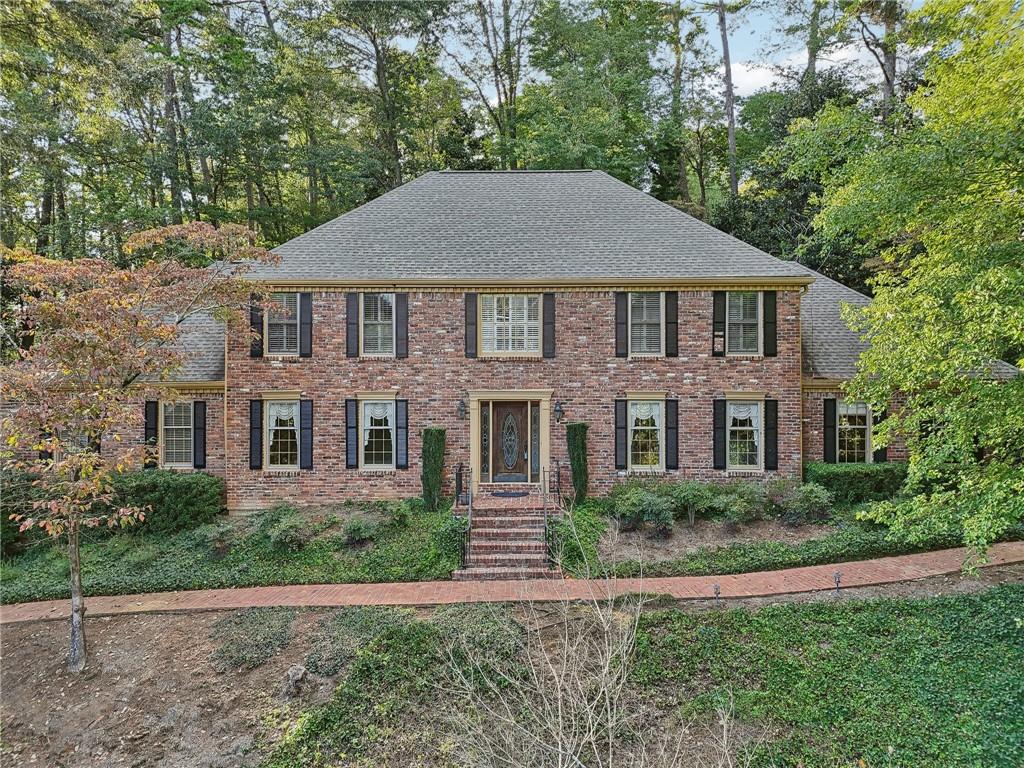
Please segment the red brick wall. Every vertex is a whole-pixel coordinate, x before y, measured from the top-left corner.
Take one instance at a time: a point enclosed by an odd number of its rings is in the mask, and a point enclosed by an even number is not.
[[[804,460],[808,462],[819,462],[823,460],[824,442],[823,436],[824,428],[824,409],[823,400],[833,398],[840,402],[845,398],[845,394],[838,390],[806,390],[803,395],[804,408],[803,421],[803,434]],[[905,442],[898,438],[891,442],[887,448],[887,459],[891,461],[905,461],[907,457]]]
[[[313,356],[309,358],[250,358],[247,328],[237,328],[229,333],[226,471],[229,509],[264,508],[280,500],[314,503],[357,497],[411,496],[420,493],[420,430],[428,425],[447,428],[446,470],[469,460],[469,419],[458,420],[455,403],[471,389],[553,389],[552,401],[561,400],[568,420],[588,422],[591,488],[600,493],[622,476],[614,468],[614,400],[628,390],[664,390],[679,401],[679,471],[667,475],[721,479],[726,473],[712,469],[712,400],[727,390],[762,391],[779,402],[779,475],[798,476],[801,470],[801,378],[798,291],[777,293],[778,356],[770,358],[711,357],[712,292],[681,292],[679,299],[679,358],[633,360],[614,357],[614,293],[604,291],[557,294],[555,359],[467,359],[464,354],[464,302],[463,293],[415,292],[409,295],[409,358],[396,360],[354,359],[345,357],[345,294],[337,291],[313,294]],[[344,401],[358,391],[395,389],[409,404],[409,469],[383,474],[345,468]],[[249,469],[249,401],[273,390],[299,390],[302,398],[314,400],[314,469],[289,473]],[[552,461],[568,462],[564,427],[550,423]]]

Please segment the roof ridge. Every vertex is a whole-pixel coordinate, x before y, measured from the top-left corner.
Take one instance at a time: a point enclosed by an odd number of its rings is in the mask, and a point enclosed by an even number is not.
[[[429,171],[426,173],[451,174],[516,174],[520,175],[533,174],[562,174],[585,173],[598,173],[602,171],[594,169],[442,169],[435,171]]]

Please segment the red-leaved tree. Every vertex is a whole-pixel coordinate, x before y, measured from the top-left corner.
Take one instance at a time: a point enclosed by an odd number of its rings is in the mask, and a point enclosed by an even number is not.
[[[182,325],[198,315],[210,315],[217,321],[232,321],[249,303],[249,287],[239,278],[251,262],[271,260],[269,252],[254,244],[252,232],[242,226],[195,223],[143,231],[130,238],[126,246],[138,265],[124,270],[103,259],[59,260],[10,249],[2,251],[9,287],[19,293],[18,316],[5,319],[18,328],[17,358],[3,369],[4,400],[11,408],[3,423],[7,461],[31,473],[40,499],[33,502],[31,512],[11,515],[23,531],[38,527],[54,538],[65,537],[70,564],[71,620],[69,667],[74,673],[84,670],[87,660],[78,536],[83,528],[127,526],[144,519],[146,509],[117,504],[113,491],[114,476],[143,466],[150,447],[127,437],[142,433],[140,400],[161,398],[160,380],[171,380],[190,352],[178,343]]]

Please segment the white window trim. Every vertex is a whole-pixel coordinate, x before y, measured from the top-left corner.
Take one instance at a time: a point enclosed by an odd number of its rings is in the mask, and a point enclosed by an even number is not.
[[[477,338],[478,356],[485,358],[541,358],[543,353],[543,331],[544,321],[543,298],[542,294],[532,293],[483,293],[478,295],[477,308]],[[484,327],[483,310],[485,297],[492,297],[496,298],[506,296],[524,296],[528,299],[532,297],[537,299],[538,311],[537,328],[538,326],[538,350],[507,351],[486,351],[484,347]],[[529,320],[527,319],[527,330],[529,325]]]
[[[174,469],[194,468],[195,463],[195,456],[194,452],[195,442],[195,415],[194,402],[190,401],[159,401],[158,426],[159,438],[158,442],[159,464],[161,468]],[[190,451],[193,459],[189,462],[170,462],[165,460],[165,409],[166,405],[188,405],[190,413],[189,433],[190,437]]]
[[[360,470],[368,472],[390,472],[396,470],[397,446],[397,427],[396,423],[397,416],[396,397],[394,392],[386,393],[368,393],[367,397],[357,396],[358,410],[358,437],[359,441],[358,454],[358,464]],[[364,420],[365,406],[372,404],[385,404],[390,406],[392,453],[390,464],[366,464],[365,459],[365,428]]]
[[[627,467],[629,473],[642,474],[659,473],[664,472],[665,462],[665,399],[636,398],[627,400]],[[632,416],[632,405],[641,403],[650,403],[658,405],[660,415],[658,431],[659,455],[657,465],[634,465],[632,458],[632,447],[634,428]]]
[[[665,292],[649,291],[635,291],[628,294],[627,309],[627,340],[628,358],[658,358],[665,357]],[[655,353],[649,352],[634,352],[632,348],[632,295],[644,293],[659,293],[660,317],[659,341],[660,351]]]
[[[726,472],[746,472],[751,473],[764,471],[764,400],[752,399],[727,399],[726,406]],[[730,408],[734,405],[744,406],[751,405],[758,405],[757,443],[757,465],[733,465],[730,460],[730,447],[732,430]]]
[[[296,344],[295,351],[270,351],[269,347],[270,337],[269,333],[270,323],[270,311],[269,307],[263,312],[263,336],[264,356],[269,357],[298,357],[301,342],[299,338],[301,331],[301,296],[299,292],[285,291],[274,291],[270,293],[271,299],[276,295],[285,295],[294,294],[296,298],[296,317],[295,321],[296,331]]]
[[[301,429],[301,406],[299,399],[277,397],[275,398],[264,398],[263,403],[264,412],[263,443],[263,456],[265,469],[272,472],[299,472],[302,460]],[[270,464],[270,453],[272,425],[269,412],[269,404],[291,404],[295,406],[296,421],[295,428],[297,449],[296,454],[296,463],[288,465]]]
[[[737,291],[726,291],[725,332],[724,344],[726,356],[739,357],[758,357],[763,356],[763,324],[763,303],[764,291],[757,291],[735,290]],[[753,292],[757,294],[757,318],[756,322],[757,332],[757,347],[756,351],[745,351],[735,352],[729,350],[729,295],[736,293],[748,293]]]
[[[848,464],[873,463],[873,457],[872,434],[874,423],[873,410],[862,401],[853,401],[847,402],[839,399],[836,408],[836,424],[835,447],[835,455],[836,463]],[[867,414],[865,449],[865,462],[839,462],[840,450],[840,435],[842,428],[840,423],[841,415],[841,409],[843,405],[852,406],[864,406]]]
[[[379,292],[372,292],[372,295],[391,296],[392,318],[391,322],[392,340],[392,352],[366,352],[364,348],[365,334],[365,300],[366,293],[359,293],[359,353],[361,357],[387,359],[396,358],[397,338],[397,327],[395,293]]]

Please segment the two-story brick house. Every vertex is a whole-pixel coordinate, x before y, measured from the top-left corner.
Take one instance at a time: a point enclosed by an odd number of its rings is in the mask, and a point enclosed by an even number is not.
[[[703,478],[800,476],[805,460],[868,461],[885,459],[871,450],[871,415],[863,405],[843,403],[840,384],[851,375],[862,344],[839,317],[842,302],[861,304],[869,299],[795,263],[778,260],[598,171],[559,172],[434,172],[426,175],[278,247],[279,263],[260,267],[246,277],[274,300],[269,311],[254,305],[248,327],[226,329],[209,320],[190,324],[184,341],[193,355],[178,377],[175,402],[146,404],[146,437],[157,444],[163,466],[201,468],[225,476],[230,510],[261,508],[280,500],[317,504],[346,498],[408,496],[420,491],[421,430],[430,425],[447,429],[446,468],[463,465],[475,489],[541,484],[550,466],[568,463],[564,423],[587,422],[591,487],[600,492],[631,473]]]

